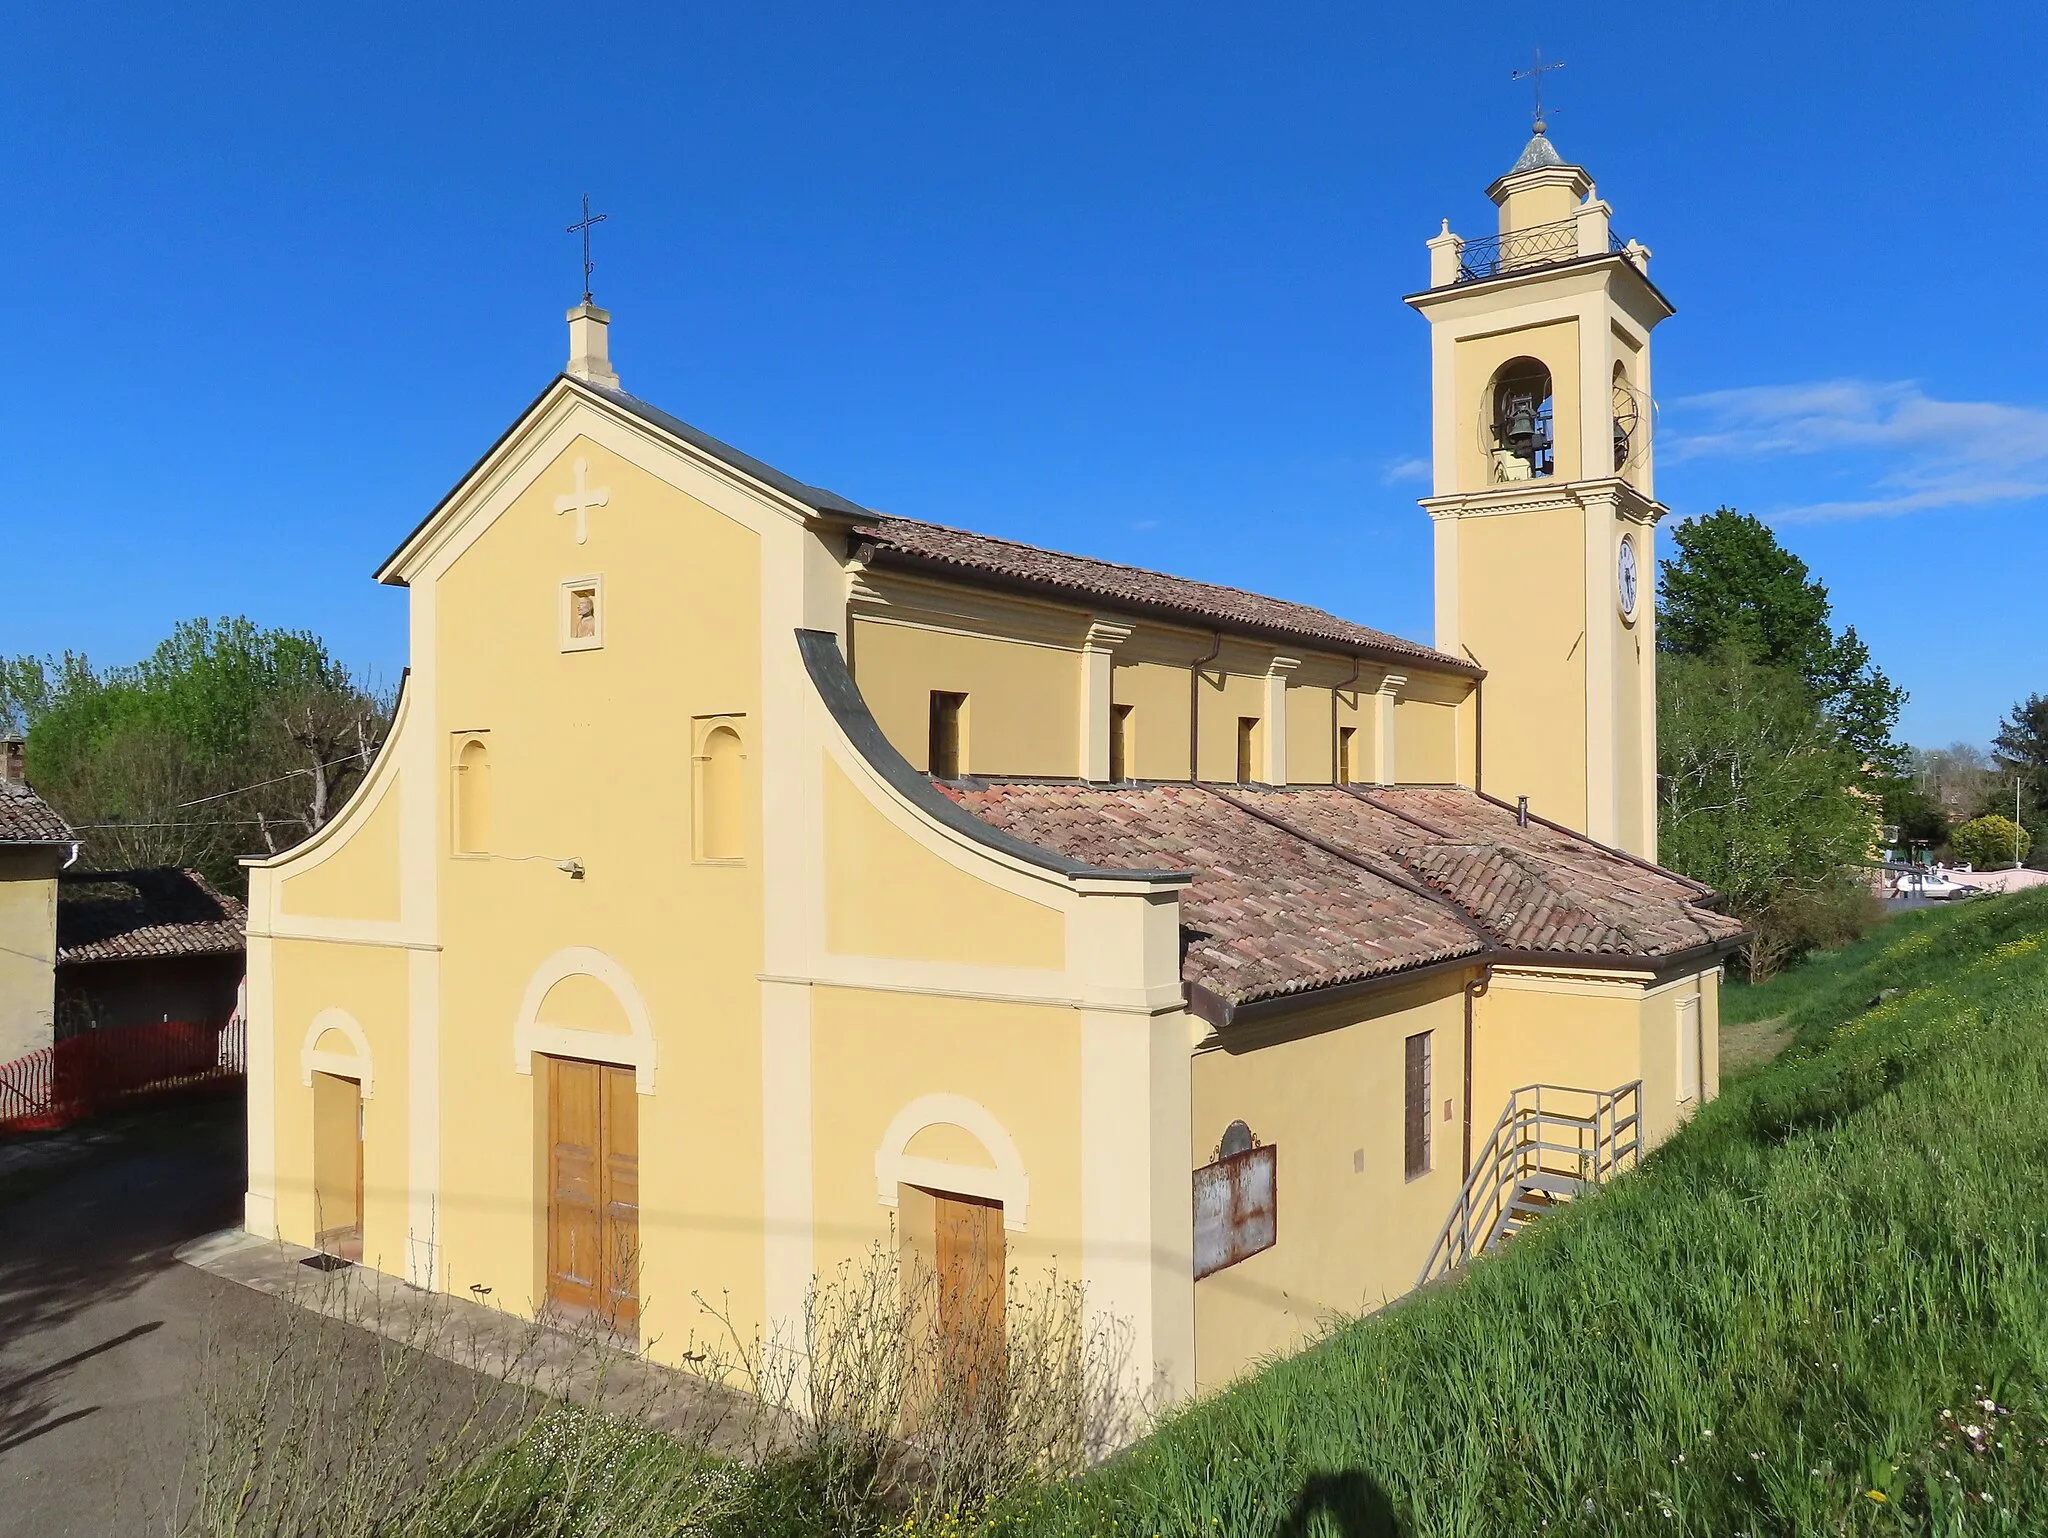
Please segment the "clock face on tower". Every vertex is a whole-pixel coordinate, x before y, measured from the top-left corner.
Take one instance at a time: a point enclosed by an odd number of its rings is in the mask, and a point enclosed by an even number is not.
[[[1631,622],[1635,619],[1638,599],[1638,569],[1633,538],[1624,536],[1620,544],[1617,562],[1617,593],[1620,612],[1624,620]]]

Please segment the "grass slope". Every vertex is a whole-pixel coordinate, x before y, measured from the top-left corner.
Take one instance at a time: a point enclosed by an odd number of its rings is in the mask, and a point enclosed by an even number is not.
[[[1737,1018],[1786,1017],[1798,1034],[1784,1059],[1735,1083],[1631,1177],[1543,1223],[1452,1286],[1350,1327],[1169,1421],[1144,1443],[1082,1483],[1040,1493],[999,1516],[997,1529],[1012,1535],[1603,1534],[1974,1533],[2048,1530],[2048,890],[1902,916],[1871,939],[1762,989],[1729,991]]]

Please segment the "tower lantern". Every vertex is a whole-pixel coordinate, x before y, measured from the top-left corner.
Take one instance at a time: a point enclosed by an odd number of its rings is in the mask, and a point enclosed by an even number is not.
[[[1655,526],[1666,510],[1655,499],[1650,404],[1650,333],[1674,308],[1649,279],[1647,248],[1617,241],[1589,172],[1559,155],[1538,108],[1536,130],[1511,167],[1485,190],[1499,212],[1497,233],[1467,240],[1445,226],[1430,242],[1430,286],[1406,300],[1430,322],[1432,338],[1432,495],[1423,501],[1435,529],[1436,645],[1485,666],[1481,789],[1511,801],[1526,795],[1534,812],[1645,858],[1655,858],[1655,617],[1641,583],[1655,568]]]

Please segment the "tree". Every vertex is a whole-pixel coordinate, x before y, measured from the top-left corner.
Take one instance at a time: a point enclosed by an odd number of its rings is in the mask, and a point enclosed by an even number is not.
[[[1661,563],[1658,626],[1659,650],[1675,656],[1718,659],[1733,651],[1760,665],[1791,670],[1803,680],[1844,744],[1875,770],[1899,773],[1905,758],[1892,736],[1905,695],[1875,665],[1853,626],[1834,631],[1827,591],[1760,520],[1724,506],[1711,514],[1682,522],[1672,530],[1677,554]]]
[[[1900,845],[1909,849],[1916,847],[1939,848],[1947,844],[1952,821],[1940,801],[1923,783],[1917,773],[1888,777],[1882,783],[1881,791],[1884,822],[1898,826]]]
[[[1922,792],[1940,808],[1951,824],[1958,824],[1995,807],[2000,775],[1984,751],[1971,743],[1957,742],[1946,748],[1912,750],[1912,776]]]
[[[1950,837],[1950,847],[1957,856],[1977,869],[1991,869],[2009,866],[2024,860],[2032,844],[2031,835],[2011,818],[1995,814],[1985,814],[1955,828]]]
[[[245,618],[183,621],[148,658],[134,666],[97,669],[81,655],[0,659],[0,720],[28,734],[29,768],[38,789],[82,833],[90,863],[101,868],[170,863],[198,868],[219,884],[241,888],[240,855],[278,852],[321,828],[366,771],[388,726],[390,701],[359,682],[310,633],[260,628]]]
[[[1992,753],[1999,769],[2007,778],[2018,777],[2022,782],[2022,788],[2034,809],[2048,813],[2048,695],[2032,694],[2024,701],[2016,704],[2001,724],[1993,740]]]
[[[1747,953],[1751,977],[1765,980],[1804,949],[1849,938],[1867,917],[1872,900],[1858,870],[1876,837],[1877,801],[1861,788],[1862,762],[1816,707],[1807,682],[1791,668],[1765,666],[1739,646],[1718,657],[1672,656],[1660,670],[1659,750],[1660,856],[1666,864],[1714,887],[1753,935]]]

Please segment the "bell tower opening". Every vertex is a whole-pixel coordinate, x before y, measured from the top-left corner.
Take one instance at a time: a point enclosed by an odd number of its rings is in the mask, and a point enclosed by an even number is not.
[[[1555,466],[1552,426],[1554,405],[1550,371],[1542,362],[1530,357],[1518,357],[1501,366],[1490,387],[1490,481],[1495,484],[1525,481],[1553,474]]]

